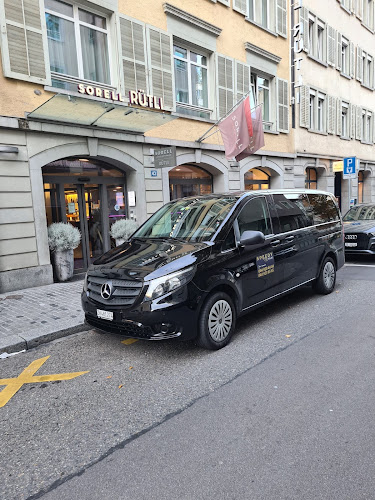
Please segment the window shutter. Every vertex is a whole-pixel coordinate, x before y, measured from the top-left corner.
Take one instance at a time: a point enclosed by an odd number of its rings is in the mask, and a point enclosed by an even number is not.
[[[356,79],[361,82],[362,82],[363,72],[363,65],[362,54],[362,50],[358,45],[357,47],[357,64]]]
[[[147,80],[146,59],[145,27],[143,23],[127,18],[120,16],[120,26],[121,44],[124,84],[126,93],[130,90],[143,90],[149,94],[149,88]]]
[[[361,20],[363,19],[363,0],[356,0],[356,13],[357,17]]]
[[[289,131],[289,104],[288,85],[288,81],[278,78],[277,81],[277,93],[278,99],[277,108],[278,114],[277,119],[277,123],[278,131],[286,133],[290,132]]]
[[[350,104],[350,137],[351,139],[355,139],[356,117],[356,109],[354,105],[352,104]]]
[[[332,96],[328,95],[328,99],[327,97],[328,103],[327,124],[327,133],[330,134],[334,134],[335,132],[335,128],[336,108],[336,99]]]
[[[337,33],[337,58],[336,69],[340,71],[341,71],[342,67],[342,58],[341,60],[342,54],[342,34],[338,32]]]
[[[44,15],[44,6],[42,0],[4,0],[0,5],[1,33],[1,49],[4,76],[21,80],[47,85],[51,84],[48,53],[47,38]]]
[[[277,8],[276,6],[277,14],[277,33],[282,36],[286,38],[287,36],[287,0],[277,0]]]
[[[329,26],[327,28],[327,61],[328,65],[335,67],[336,61],[336,31],[333,27]]]
[[[350,42],[350,75],[348,75],[352,78],[355,78],[355,47],[353,42]]]
[[[217,59],[217,80],[218,84],[217,95],[218,103],[217,101],[218,115],[219,118],[223,117],[234,105],[234,63],[233,59],[217,54],[216,61]]]
[[[341,118],[342,112],[342,100],[339,98],[337,98],[336,117],[337,117],[336,122],[336,132],[338,136],[342,136],[342,122]]]
[[[309,121],[310,93],[310,88],[304,85],[300,87],[300,127],[309,128],[310,120]]]
[[[236,89],[235,98],[235,104],[250,91],[250,66],[242,63],[238,61],[235,61],[235,91]]]
[[[356,140],[361,140],[362,138],[362,108],[359,106],[357,106],[356,109]]]
[[[248,10],[247,8],[248,4],[248,0],[233,0],[233,10],[235,10],[246,16],[248,16]]]
[[[175,107],[175,99],[172,60],[172,37],[171,35],[152,26],[147,26],[146,29],[148,49],[149,73],[149,85],[151,94],[155,96],[163,98],[165,110],[173,110]]]
[[[308,15],[309,13],[307,8],[306,7],[302,7],[298,10],[300,11],[299,16],[299,21],[302,26],[303,34],[302,33],[303,41],[304,51],[307,52],[309,48],[309,22]]]

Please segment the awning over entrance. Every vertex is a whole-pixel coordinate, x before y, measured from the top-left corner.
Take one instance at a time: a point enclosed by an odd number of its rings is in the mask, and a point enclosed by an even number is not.
[[[27,115],[29,119],[42,120],[70,123],[86,126],[93,126],[134,132],[139,133],[143,133],[178,118],[167,113],[122,105],[111,102],[106,102],[62,94],[56,94],[43,104]]]

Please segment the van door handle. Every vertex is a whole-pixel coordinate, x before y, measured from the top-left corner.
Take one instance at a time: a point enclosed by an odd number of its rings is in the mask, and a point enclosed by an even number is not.
[[[294,235],[290,235],[290,236],[285,237],[285,241],[288,242],[290,242],[294,240]]]
[[[281,242],[281,240],[277,239],[278,240],[274,240],[270,242],[271,246],[275,247],[279,245]]]

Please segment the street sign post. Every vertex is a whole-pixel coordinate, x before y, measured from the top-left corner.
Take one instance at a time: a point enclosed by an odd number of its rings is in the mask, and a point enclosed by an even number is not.
[[[356,157],[347,157],[343,159],[343,179],[348,179],[349,183],[348,187],[349,209],[352,205],[351,192],[351,179],[356,178],[357,176],[356,161]]]

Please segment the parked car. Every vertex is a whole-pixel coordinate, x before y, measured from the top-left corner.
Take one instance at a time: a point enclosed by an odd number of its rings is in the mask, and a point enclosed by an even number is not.
[[[345,241],[345,254],[364,254],[375,255],[375,204],[360,204],[352,207],[350,209],[343,218],[344,223]]]
[[[90,325],[101,330],[141,339],[157,340],[177,337],[181,339],[196,339],[198,344],[209,349],[219,349],[229,342],[234,332],[236,318],[303,285],[311,284],[318,293],[327,294],[334,290],[336,279],[336,272],[344,263],[344,247],[342,222],[338,207],[332,195],[318,190],[269,190],[190,197],[167,203],[139,228],[127,242],[103,255],[89,269],[86,276],[82,298],[86,321]]]

